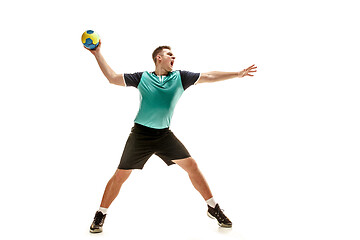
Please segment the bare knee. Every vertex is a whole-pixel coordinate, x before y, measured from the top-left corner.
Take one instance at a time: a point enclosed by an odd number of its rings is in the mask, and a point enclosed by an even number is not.
[[[114,181],[120,183],[121,183],[125,182],[130,175],[132,171],[132,170],[117,169],[113,177]]]
[[[189,174],[192,174],[197,172],[198,170],[199,172],[198,166],[196,162],[192,157],[184,159],[175,161],[173,161],[177,164],[182,168]]]
[[[194,159],[193,161],[191,161],[189,168],[188,174],[189,173],[194,173],[198,171],[199,171],[199,169],[197,164]]]

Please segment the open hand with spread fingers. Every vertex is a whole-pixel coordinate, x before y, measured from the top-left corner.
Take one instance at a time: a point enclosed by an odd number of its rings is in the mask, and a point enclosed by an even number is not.
[[[238,73],[238,77],[241,78],[247,76],[251,76],[251,77],[255,75],[251,74],[252,73],[258,72],[257,71],[257,66],[256,68],[255,64],[243,70]]]

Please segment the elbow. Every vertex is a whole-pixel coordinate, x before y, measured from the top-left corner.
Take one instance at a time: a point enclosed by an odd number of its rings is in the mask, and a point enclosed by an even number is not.
[[[121,86],[125,86],[125,82],[122,80],[123,79],[116,76],[111,76],[113,77],[107,77],[108,80],[110,84],[113,84]]]
[[[108,79],[109,83],[111,84],[120,85],[115,79]]]
[[[113,84],[114,80],[111,76],[106,76],[106,78],[110,84]]]
[[[110,84],[115,84],[115,80],[116,79],[109,77],[107,78]]]

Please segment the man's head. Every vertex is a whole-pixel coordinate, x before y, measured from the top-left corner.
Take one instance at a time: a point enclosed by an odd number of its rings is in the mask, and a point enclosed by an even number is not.
[[[175,58],[175,57],[171,51],[171,47],[169,46],[159,46],[159,47],[155,49],[152,55],[153,60],[156,66],[158,66],[160,63],[162,67],[168,71],[172,71],[173,66]]]

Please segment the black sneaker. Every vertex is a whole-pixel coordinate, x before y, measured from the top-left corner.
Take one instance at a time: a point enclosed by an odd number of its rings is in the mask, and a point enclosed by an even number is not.
[[[208,210],[207,214],[210,218],[215,219],[217,219],[218,223],[220,227],[229,228],[233,227],[232,226],[232,223],[225,215],[220,208],[218,204],[216,204],[215,208],[213,208],[208,205]]]
[[[90,232],[93,233],[101,233],[105,218],[106,218],[106,214],[104,214],[100,211],[97,211],[94,218],[92,225],[90,227]]]

